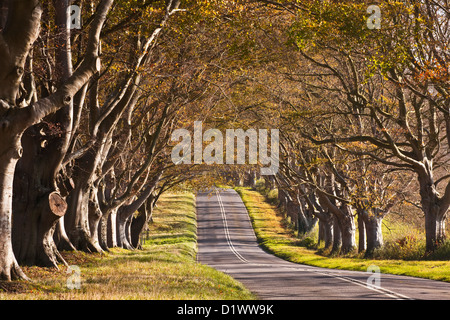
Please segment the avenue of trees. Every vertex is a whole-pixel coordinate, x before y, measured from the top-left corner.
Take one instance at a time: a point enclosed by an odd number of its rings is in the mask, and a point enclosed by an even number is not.
[[[300,233],[306,233],[319,223],[321,239],[332,249],[345,254],[357,248],[369,254],[383,245],[381,227],[383,218],[397,206],[414,202],[424,216],[427,251],[432,252],[445,240],[447,212],[450,205],[449,154],[450,147],[449,48],[450,44],[449,3],[445,0],[378,1],[381,14],[380,28],[369,28],[369,1],[306,0],[302,1],[226,0],[185,1],[113,0],[0,0],[0,279],[28,279],[19,266],[30,265],[53,267],[66,263],[60,252],[65,249],[99,253],[114,247],[136,249],[158,199],[163,192],[185,181],[193,183],[209,169],[208,179],[219,173],[229,176],[245,176],[254,182],[259,169],[252,166],[230,166],[227,171],[219,166],[175,165],[171,160],[171,134],[176,128],[192,129],[195,121],[203,121],[208,128],[280,129],[280,166],[277,175],[264,177],[269,185],[278,189],[280,202],[294,219]],[[74,4],[81,8],[81,29],[69,28],[71,12],[68,8]],[[359,231],[359,245],[355,240]]]

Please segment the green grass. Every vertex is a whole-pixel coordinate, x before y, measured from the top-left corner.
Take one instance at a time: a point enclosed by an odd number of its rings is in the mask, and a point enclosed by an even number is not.
[[[81,289],[68,289],[66,283],[69,276],[64,266],[58,270],[35,267],[24,267],[24,271],[34,281],[29,283],[21,281],[0,282],[0,299],[58,299],[97,300],[101,299],[118,300],[241,300],[257,298],[241,284],[229,276],[212,268],[196,262],[197,246],[195,204],[195,197],[192,193],[164,194],[154,213],[148,239],[144,243],[143,250],[127,250],[116,248],[105,254],[89,254],[81,252],[63,252],[65,257],[70,265],[78,265],[81,270]]]
[[[422,260],[382,259],[367,259],[355,256],[332,257],[320,254],[320,250],[306,248],[292,230],[287,227],[283,218],[277,210],[276,206],[267,202],[265,197],[260,193],[247,188],[234,188],[241,196],[243,201],[246,206],[253,224],[257,238],[262,248],[286,260],[298,263],[321,267],[339,269],[366,271],[369,266],[374,265],[378,266],[382,273],[386,273],[419,277],[450,282],[450,261]],[[450,251],[446,246],[442,251]]]

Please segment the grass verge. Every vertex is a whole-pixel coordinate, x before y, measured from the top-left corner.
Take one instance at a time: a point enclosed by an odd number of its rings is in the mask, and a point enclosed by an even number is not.
[[[317,250],[304,247],[301,240],[295,236],[293,231],[285,227],[282,216],[277,211],[276,206],[267,202],[264,196],[258,192],[247,188],[237,187],[236,190],[240,195],[248,211],[255,230],[256,235],[262,248],[267,251],[286,260],[297,263],[321,267],[350,270],[367,271],[368,266],[377,265],[382,273],[386,273],[419,277],[450,282],[450,261],[415,260],[399,260],[367,259],[348,256],[340,257],[332,257],[320,255]]]
[[[196,262],[196,231],[195,198],[193,194],[185,193],[164,195],[154,213],[148,239],[146,240],[142,250],[133,251],[116,248],[105,254],[89,254],[81,252],[63,252],[69,264],[80,266],[81,288],[69,290],[66,283],[72,275],[67,273],[67,268],[63,266],[59,270],[35,267],[23,267],[26,274],[34,281],[30,282],[17,281],[9,282],[0,282],[0,299],[19,299],[23,300],[34,299],[95,300],[242,300],[255,298],[245,287],[229,276],[214,269]]]

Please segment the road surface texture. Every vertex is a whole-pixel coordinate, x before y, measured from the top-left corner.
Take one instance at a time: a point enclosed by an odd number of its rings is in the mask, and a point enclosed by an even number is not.
[[[403,276],[339,270],[320,268],[288,262],[264,251],[259,247],[246,209],[240,197],[235,191],[230,189],[222,190],[218,189],[208,193],[198,193],[197,198],[198,238],[198,261],[228,274],[238,280],[261,299],[274,300],[346,300],[355,299],[359,300],[374,299],[378,300],[393,299],[424,299],[429,300],[450,299],[450,283]]]

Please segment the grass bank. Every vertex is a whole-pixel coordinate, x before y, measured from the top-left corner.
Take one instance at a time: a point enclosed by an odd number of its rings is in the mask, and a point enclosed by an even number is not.
[[[72,275],[67,273],[67,268],[63,266],[58,270],[35,267],[24,267],[24,271],[34,281],[30,282],[17,281],[9,282],[0,282],[0,299],[51,299],[74,300],[213,300],[255,299],[253,295],[237,281],[225,274],[196,262],[196,230],[195,197],[189,193],[164,195],[155,211],[149,234],[142,249],[133,251],[116,248],[105,254],[89,254],[81,252],[63,252],[69,264],[80,266],[81,288],[72,290],[67,287],[67,282]]]
[[[298,263],[321,267],[330,268],[351,270],[366,271],[369,266],[374,265],[379,266],[381,273],[386,273],[419,277],[450,282],[450,261],[423,260],[376,259],[367,259],[350,255],[343,257],[332,257],[319,254],[318,250],[305,247],[303,241],[296,237],[294,232],[286,226],[282,216],[277,210],[276,206],[267,202],[265,197],[260,193],[249,188],[236,188],[248,210],[259,242],[262,248],[286,260]]]

